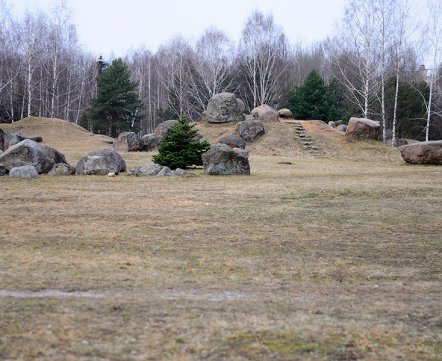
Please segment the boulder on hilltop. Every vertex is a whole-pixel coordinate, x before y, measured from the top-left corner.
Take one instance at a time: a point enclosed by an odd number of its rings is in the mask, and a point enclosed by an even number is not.
[[[275,121],[279,121],[279,116],[277,111],[273,108],[266,104],[263,104],[257,107],[256,107],[252,110],[251,114],[254,118],[254,119],[265,122]]]
[[[358,118],[352,117],[349,121],[346,132],[346,137],[354,139],[369,139],[378,140],[380,133],[381,128],[380,126],[380,122],[364,118]]]
[[[243,120],[243,113],[245,109],[245,105],[243,101],[237,98],[233,93],[224,92],[216,94],[209,100],[205,114],[209,123],[222,123],[235,122]]]

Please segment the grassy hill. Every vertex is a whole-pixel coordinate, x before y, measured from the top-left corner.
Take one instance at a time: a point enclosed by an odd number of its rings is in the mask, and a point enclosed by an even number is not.
[[[43,144],[53,147],[62,152],[80,152],[91,151],[96,149],[108,147],[113,140],[112,138],[102,135],[96,135],[91,133],[77,124],[59,119],[51,118],[33,117],[29,117],[10,124],[0,124],[0,128],[6,131],[15,131],[19,132],[24,136],[42,136],[43,140]]]

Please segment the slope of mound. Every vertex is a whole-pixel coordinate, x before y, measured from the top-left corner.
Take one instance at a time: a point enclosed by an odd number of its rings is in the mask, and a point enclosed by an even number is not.
[[[28,117],[14,123],[8,124],[1,124],[0,128],[6,131],[15,131],[26,137],[35,136],[41,136],[43,139],[43,144],[47,145],[56,149],[63,153],[66,152],[87,152],[101,148],[107,148],[113,139],[103,135],[96,135],[91,133],[77,124],[59,119],[52,118]]]
[[[330,127],[322,121],[317,120],[301,121],[283,121],[281,118],[281,122],[268,122],[264,123],[266,133],[253,143],[246,147],[252,154],[268,156],[307,157],[312,157],[309,153],[305,152],[294,129],[293,123],[297,122],[301,123],[307,133],[315,142],[327,157],[342,158],[353,160],[373,160],[378,159],[396,161],[401,159],[398,149],[385,146],[381,143],[376,141],[348,141],[342,132]],[[221,137],[235,132],[236,124],[231,123],[217,124],[210,124],[206,122],[202,122],[195,125],[202,136],[206,138],[210,143],[214,143]]]

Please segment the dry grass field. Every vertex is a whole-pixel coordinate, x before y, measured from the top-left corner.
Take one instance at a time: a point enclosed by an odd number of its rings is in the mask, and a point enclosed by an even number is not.
[[[56,177],[42,176],[32,181],[0,177],[0,360],[440,360],[442,353],[442,168],[434,166],[408,166],[401,161],[398,151],[375,143],[348,143],[317,122],[306,122],[304,126],[327,153],[326,158],[314,158],[303,153],[292,137],[290,124],[269,124],[267,135],[250,147],[252,175],[246,176],[210,177],[195,169],[196,177],[104,177],[92,176]],[[44,141],[61,150],[74,165],[81,155],[105,142],[86,133],[68,141],[76,144],[71,151],[64,141],[57,147],[48,133]],[[123,153],[129,167],[150,163],[152,153]],[[211,141],[228,131],[228,127],[199,125],[200,131]]]

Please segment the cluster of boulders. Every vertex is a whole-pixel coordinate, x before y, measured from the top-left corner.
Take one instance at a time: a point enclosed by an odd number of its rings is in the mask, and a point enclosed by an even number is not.
[[[144,166],[134,168],[127,170],[127,176],[134,176],[138,177],[147,176],[196,176],[192,173],[187,171],[180,168],[173,170],[166,166],[162,166],[157,164],[149,164]]]
[[[113,149],[119,152],[128,152],[145,151],[149,151],[155,149],[160,143],[169,128],[179,124],[179,120],[168,120],[159,124],[153,133],[144,135],[141,139],[135,132],[126,132],[120,133],[118,137],[114,140]]]
[[[8,174],[14,177],[33,178],[41,174],[48,174],[58,163],[67,164],[67,162],[64,155],[56,150],[47,146],[38,143],[30,139],[26,139],[8,147],[5,151],[0,154],[0,166],[2,175]]]

